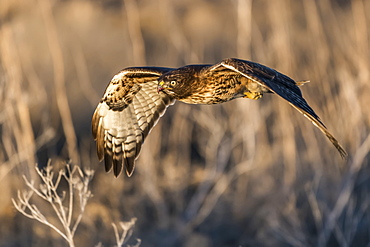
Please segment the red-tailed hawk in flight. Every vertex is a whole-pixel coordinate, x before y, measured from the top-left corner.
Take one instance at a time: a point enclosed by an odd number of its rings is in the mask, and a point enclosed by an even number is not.
[[[92,131],[96,143],[99,160],[105,160],[105,168],[108,173],[113,167],[113,172],[116,177],[120,175],[125,166],[128,177],[132,175],[135,165],[135,161],[140,153],[142,144],[149,133],[166,110],[168,106],[174,104],[175,100],[191,104],[216,104],[226,102],[238,98],[260,99],[264,93],[274,93],[289,103],[300,112],[325,134],[337,149],[342,157],[346,157],[347,153],[328,130],[314,111],[307,103],[303,97],[299,87],[303,82],[296,82],[287,76],[280,73],[275,70],[260,64],[233,58],[228,58],[214,65],[190,65],[176,69],[157,67],[138,67],[126,68],[116,74],[108,85],[103,96],[94,113],[92,120]]]

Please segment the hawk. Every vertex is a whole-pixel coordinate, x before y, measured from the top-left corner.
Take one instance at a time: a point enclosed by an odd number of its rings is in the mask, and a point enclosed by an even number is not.
[[[191,104],[217,104],[240,98],[247,98],[256,100],[262,97],[264,93],[273,93],[279,96],[290,104],[307,118],[326,135],[344,159],[347,153],[335,138],[327,129],[318,116],[302,96],[299,86],[306,82],[297,82],[273,69],[257,63],[233,58],[228,58],[214,65],[189,65],[177,69],[158,67],[133,67],[124,69],[114,76],[108,85],[103,96],[92,117],[92,130],[93,136],[96,141],[98,160],[105,160],[105,169],[108,173],[111,169],[117,178],[125,168],[127,176],[131,176],[135,167],[135,161],[139,155],[143,142],[159,119],[165,112],[168,106],[174,104],[176,100]]]

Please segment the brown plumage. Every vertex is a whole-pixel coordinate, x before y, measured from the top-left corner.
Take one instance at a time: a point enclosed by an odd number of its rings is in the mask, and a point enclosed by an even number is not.
[[[253,62],[230,58],[213,65],[190,65],[176,69],[151,67],[129,68],[123,70],[113,77],[104,94],[93,116],[92,123],[92,131],[97,144],[97,152],[100,160],[105,159],[106,172],[113,168],[114,175],[118,176],[125,166],[127,175],[131,176],[134,169],[135,160],[138,156],[143,142],[160,117],[164,114],[166,108],[177,100],[191,104],[216,104],[226,102],[238,98],[260,99],[264,93],[274,93],[287,101],[307,118],[324,133],[337,149],[343,158],[347,155],[345,151],[334,137],[327,129],[313,110],[303,98],[299,86],[306,82],[297,82],[271,68]]]

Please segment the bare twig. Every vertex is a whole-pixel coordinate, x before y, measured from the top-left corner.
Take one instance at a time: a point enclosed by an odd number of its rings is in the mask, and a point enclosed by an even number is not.
[[[144,65],[146,64],[145,53],[145,47],[144,40],[142,36],[140,22],[139,8],[138,7],[136,1],[132,0],[123,0],[124,5],[124,9],[127,16],[127,25],[132,46],[133,52],[133,56],[134,64],[137,65]]]
[[[368,135],[366,139],[358,149],[354,156],[353,161],[350,168],[349,173],[344,181],[344,184],[339,196],[333,209],[327,218],[325,223],[324,228],[320,233],[318,241],[318,246],[326,246],[328,240],[330,235],[335,228],[337,219],[338,219],[348,204],[353,192],[353,189],[358,173],[365,162],[364,161],[365,157],[369,154],[370,146],[370,135]]]
[[[93,176],[93,172],[89,172],[85,175],[78,166],[72,166],[67,164],[64,170],[59,171],[56,179],[54,179],[54,173],[52,167],[49,162],[46,168],[42,170],[36,167],[36,171],[42,182],[37,189],[33,181],[28,180],[25,176],[23,177],[28,188],[26,191],[18,191],[17,200],[12,199],[13,204],[18,211],[27,217],[38,221],[54,230],[68,242],[69,246],[74,246],[74,241],[73,239],[77,228],[81,220],[88,200],[91,196],[91,191],[87,188]],[[53,216],[45,216],[44,212],[41,212],[37,204],[31,204],[31,199],[34,194],[39,198],[49,203],[61,224],[62,228],[51,223]],[[68,191],[57,192],[62,179],[68,183]],[[74,212],[74,200],[77,196],[79,203],[79,213]],[[68,201],[66,201],[66,195],[68,195]]]
[[[79,155],[77,151],[77,146],[76,135],[74,129],[72,118],[67,96],[65,81],[65,74],[64,61],[62,49],[60,44],[56,25],[52,11],[51,1],[47,0],[38,0],[39,5],[41,12],[45,25],[46,32],[48,44],[53,63],[54,75],[55,91],[57,104],[58,108],[61,118],[63,128],[66,139],[67,147],[69,155],[72,160],[78,164],[79,162]]]
[[[122,246],[129,240],[132,235],[133,231],[133,228],[137,219],[136,218],[132,218],[129,222],[119,222],[119,226],[121,227],[122,231],[122,232],[120,235],[116,224],[114,223],[112,223],[113,228],[114,230],[117,246],[117,247],[121,247]],[[140,246],[141,242],[141,240],[139,239],[137,239],[137,243],[134,245],[132,247],[136,247]],[[129,246],[131,247],[132,246],[128,245]]]

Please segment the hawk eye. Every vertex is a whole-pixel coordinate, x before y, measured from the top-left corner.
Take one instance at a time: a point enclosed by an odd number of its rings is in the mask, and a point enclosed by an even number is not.
[[[174,86],[178,83],[176,81],[172,81],[170,82],[171,86]]]

